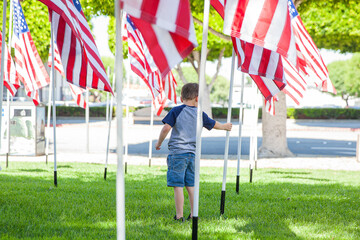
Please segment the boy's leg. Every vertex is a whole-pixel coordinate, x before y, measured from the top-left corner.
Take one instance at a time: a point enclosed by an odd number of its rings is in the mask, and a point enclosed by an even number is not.
[[[193,209],[194,193],[194,187],[186,187],[188,193],[190,205],[191,207],[191,218],[193,215]]]
[[[175,200],[176,214],[176,218],[184,217],[183,216],[183,206],[184,202],[183,187],[174,187],[174,196]]]

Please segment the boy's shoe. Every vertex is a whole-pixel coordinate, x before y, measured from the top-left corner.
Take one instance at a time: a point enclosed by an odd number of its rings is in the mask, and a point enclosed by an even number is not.
[[[183,222],[185,221],[185,218],[183,217],[177,218],[176,214],[173,219],[176,221]]]
[[[190,213],[186,220],[187,221],[191,220],[192,218],[191,213]]]

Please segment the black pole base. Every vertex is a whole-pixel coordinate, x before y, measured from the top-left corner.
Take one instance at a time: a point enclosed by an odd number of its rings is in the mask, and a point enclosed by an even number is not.
[[[48,155],[46,155],[46,166],[48,163]]]
[[[239,183],[240,177],[241,176],[237,175],[236,180],[236,193],[239,194]]]
[[[149,167],[151,167],[151,157],[149,160]]]
[[[224,214],[225,204],[225,191],[222,191],[221,194],[221,200],[220,211],[220,215],[223,215]]]
[[[6,168],[8,168],[9,162],[9,153],[6,153]]]
[[[250,183],[252,183],[253,171],[253,169],[250,169]]]
[[[57,186],[57,171],[54,171],[54,184],[56,188]]]
[[[107,168],[105,168],[104,173],[104,180],[106,180],[107,172]]]
[[[192,219],[192,240],[197,240],[198,238],[198,217],[193,216]]]
[[[255,161],[255,170],[257,170],[257,161]]]
[[[125,162],[125,174],[127,174],[127,162]]]

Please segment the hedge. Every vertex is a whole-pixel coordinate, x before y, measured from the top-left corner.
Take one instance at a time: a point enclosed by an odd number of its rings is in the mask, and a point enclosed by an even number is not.
[[[299,109],[291,108],[287,108],[287,117],[293,119],[360,119],[360,109],[344,108],[303,108]],[[63,106],[56,106],[56,112],[57,116],[64,117],[85,117],[85,110],[79,107]],[[104,105],[103,107],[90,107],[90,117],[105,117],[106,113],[106,109]],[[227,108],[212,108],[213,118],[227,118]],[[233,108],[232,111],[232,119],[238,119],[239,115],[239,108]],[[130,107],[130,112],[136,111],[142,107]],[[261,119],[262,113],[261,107],[259,110],[259,119]],[[115,117],[115,106],[113,112],[113,117]],[[166,111],[170,111],[171,108],[165,108]],[[122,112],[125,116],[125,107]]]

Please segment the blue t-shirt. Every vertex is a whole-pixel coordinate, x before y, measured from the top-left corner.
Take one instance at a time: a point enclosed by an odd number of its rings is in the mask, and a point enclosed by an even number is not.
[[[195,153],[196,147],[196,136],[197,114],[197,108],[192,106],[183,105],[172,108],[170,111],[164,118],[161,122],[169,124],[172,128],[172,131],[168,145],[168,147],[170,154]],[[216,122],[214,119],[209,118],[207,114],[203,112],[203,126],[209,130],[213,128]]]

